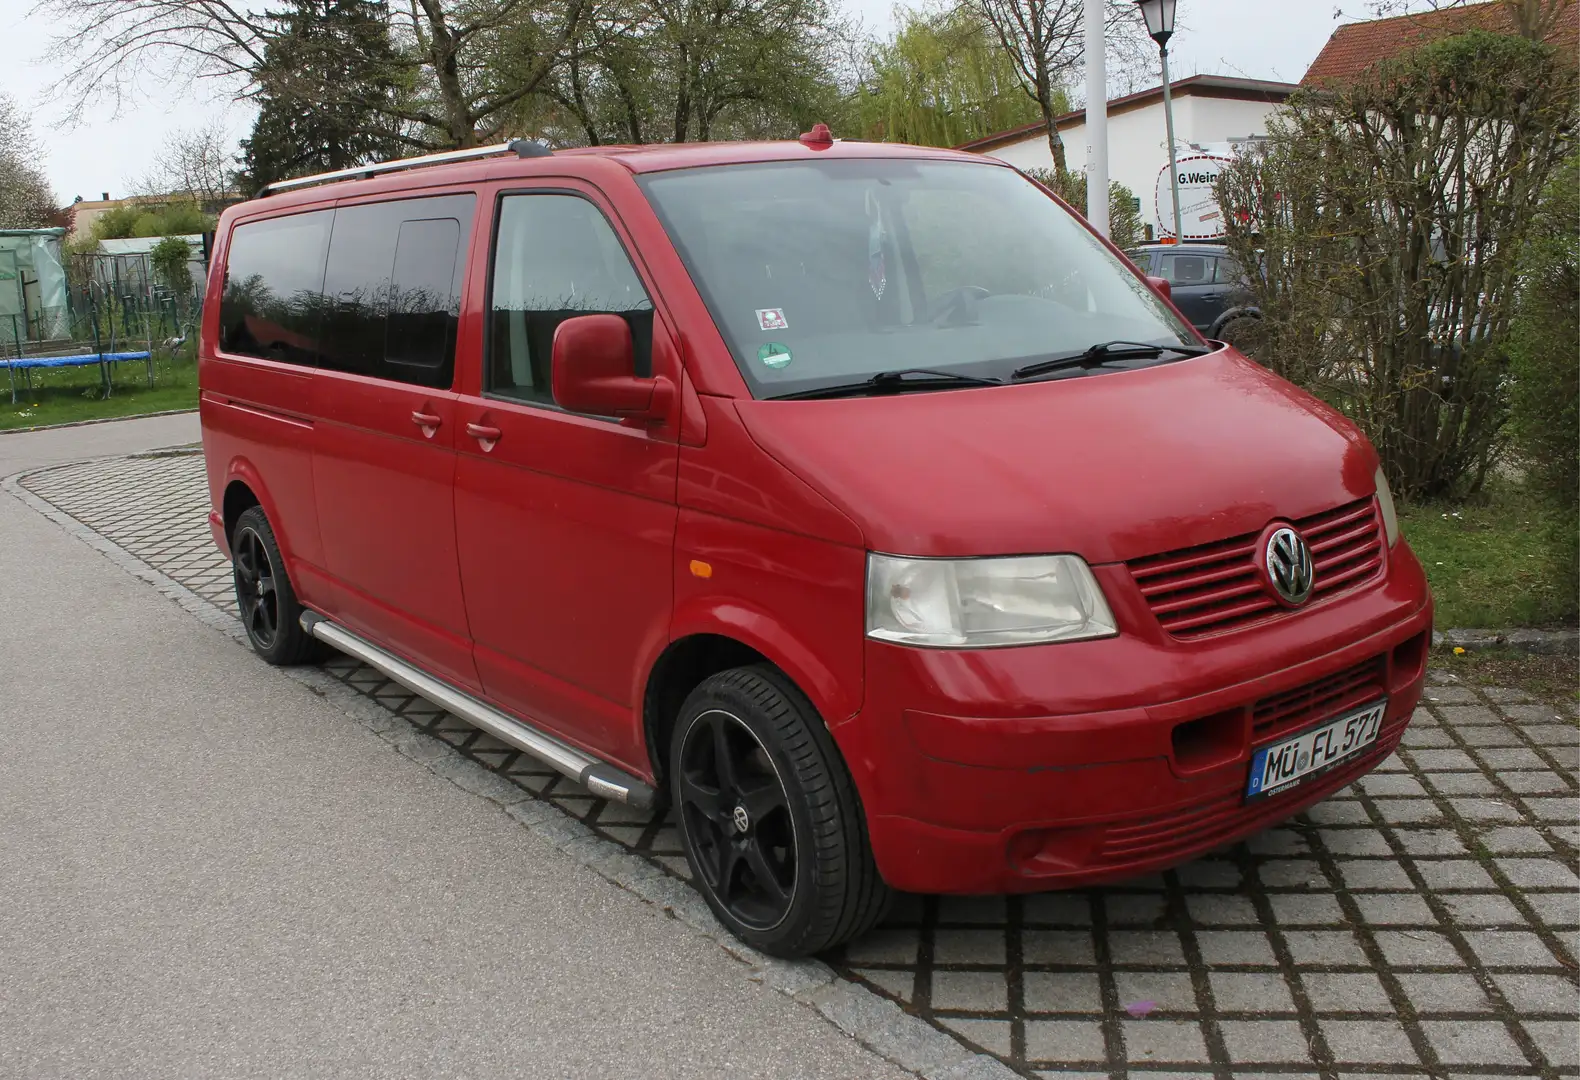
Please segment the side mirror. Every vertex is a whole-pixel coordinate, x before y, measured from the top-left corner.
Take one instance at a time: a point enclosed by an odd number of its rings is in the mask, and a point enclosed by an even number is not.
[[[1149,285],[1166,300],[1171,301],[1171,286],[1169,282],[1166,278],[1155,276],[1148,276],[1146,279]]]
[[[630,327],[620,316],[609,314],[592,314],[565,319],[554,331],[551,356],[553,397],[558,404],[569,411],[592,415],[647,420],[667,417],[675,391],[668,379],[636,377],[634,351]]]

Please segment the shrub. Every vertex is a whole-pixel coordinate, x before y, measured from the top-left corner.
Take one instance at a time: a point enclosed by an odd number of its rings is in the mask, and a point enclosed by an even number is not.
[[[167,236],[151,249],[149,257],[152,268],[157,278],[177,297],[183,301],[192,293],[193,283],[189,263],[192,250],[186,241],[176,236]]]
[[[1543,195],[1533,239],[1526,245],[1521,258],[1522,287],[1511,342],[1511,429],[1518,460],[1527,472],[1527,483],[1546,508],[1551,574],[1560,587],[1567,608],[1559,613],[1572,619],[1580,607],[1580,313],[1576,313],[1580,289],[1580,157],[1570,156]]]
[[[1263,267],[1255,281],[1264,318],[1258,329],[1257,358],[1352,416],[1376,445],[1395,490],[1407,496],[1457,495],[1479,488],[1502,448],[1508,411],[1508,351],[1518,285],[1518,254],[1534,232],[1538,195],[1567,153],[1575,118],[1575,73],[1569,60],[1539,42],[1476,31],[1409,50],[1337,89],[1303,89],[1271,121],[1268,141],[1227,168],[1218,184],[1232,251],[1243,265]]]

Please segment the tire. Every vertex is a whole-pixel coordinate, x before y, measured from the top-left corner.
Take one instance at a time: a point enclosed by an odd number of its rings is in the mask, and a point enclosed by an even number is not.
[[[321,658],[327,649],[301,627],[300,617],[304,609],[298,603],[273,531],[261,507],[254,506],[240,514],[231,537],[233,577],[241,620],[254,650],[269,664],[279,666],[297,665]]]
[[[718,918],[735,936],[764,953],[789,959],[816,953],[861,936],[883,917],[893,896],[875,866],[862,807],[845,765],[815,708],[786,677],[771,667],[753,666],[719,672],[700,683],[684,702],[668,751],[671,800],[694,881]],[[732,765],[728,774],[719,770],[721,746]]]

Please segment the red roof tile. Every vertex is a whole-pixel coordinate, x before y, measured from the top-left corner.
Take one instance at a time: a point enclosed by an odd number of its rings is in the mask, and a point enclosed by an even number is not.
[[[1513,13],[1506,0],[1494,0],[1435,11],[1343,26],[1337,29],[1304,76],[1301,84],[1308,86],[1354,78],[1374,64],[1427,41],[1477,29],[1508,33],[1517,31]],[[1580,4],[1568,1],[1547,41],[1572,55],[1580,43]]]

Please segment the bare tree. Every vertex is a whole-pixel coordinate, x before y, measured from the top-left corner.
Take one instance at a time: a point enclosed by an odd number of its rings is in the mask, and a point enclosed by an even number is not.
[[[38,228],[52,224],[58,205],[48,182],[35,165],[39,152],[29,121],[9,96],[0,92],[0,228]]]
[[[498,135],[513,106],[539,90],[576,32],[588,0],[401,0],[389,7],[392,33],[401,47],[392,63],[403,74],[411,92],[387,103],[390,119],[417,129],[402,128],[404,141],[419,149],[472,146]],[[269,44],[282,34],[281,21],[241,0],[35,0],[31,17],[61,28],[45,55],[60,74],[53,87],[75,121],[87,106],[108,99],[118,108],[132,89],[150,79],[179,86],[213,79],[239,98],[258,91]],[[270,93],[294,96],[305,104],[336,101],[351,89],[305,75],[294,80],[272,72]]]
[[[152,170],[131,183],[133,193],[142,197],[184,196],[199,204],[207,212],[214,212],[235,196],[234,174],[235,144],[228,136],[223,125],[215,121],[197,128],[177,131],[168,138],[158,153]]]
[[[1003,47],[1013,59],[1024,90],[1038,106],[1047,127],[1047,135],[1057,174],[1062,178],[1068,171],[1066,150],[1055,123],[1055,106],[1061,87],[1074,80],[1084,65],[1084,0],[971,0],[993,29]],[[1107,34],[1110,50],[1133,54],[1142,39],[1137,10],[1132,0],[1106,0]]]

